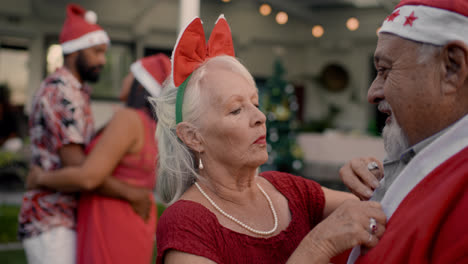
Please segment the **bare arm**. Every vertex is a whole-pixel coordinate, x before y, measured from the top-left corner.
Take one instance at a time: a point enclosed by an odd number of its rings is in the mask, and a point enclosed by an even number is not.
[[[323,214],[323,218],[327,217],[345,201],[348,200],[359,200],[359,198],[354,195],[350,193],[339,191],[333,190],[323,187],[322,187],[325,197],[325,205]]]
[[[139,133],[142,133],[143,127],[138,116],[134,111],[123,109],[116,113],[114,117],[104,131],[102,137],[88,157],[85,156],[82,145],[70,144],[66,145],[59,150],[59,154],[62,162],[65,168],[58,170],[47,172],[42,171],[37,168],[32,168],[28,181],[36,181],[38,185],[62,191],[89,191],[94,190],[99,193],[109,197],[122,199],[130,202],[134,210],[145,218],[146,214],[150,205],[149,200],[149,196],[150,190],[133,186],[117,179],[113,177],[109,177],[123,156],[134,146],[138,139]],[[141,210],[146,212],[142,215]]]
[[[352,199],[344,202],[332,213],[325,219],[311,230],[303,239],[288,259],[287,263],[296,264],[328,264],[330,259],[351,248],[358,245],[362,245],[371,248],[377,245],[378,241],[382,236],[385,231],[386,217],[379,203],[375,202],[363,202]],[[211,264],[215,262],[203,257],[175,250],[171,250],[166,253],[164,260],[164,264],[183,263]],[[376,219],[378,228],[374,234],[369,233],[369,220],[371,217]]]
[[[81,145],[73,144],[66,145],[59,150],[59,154],[63,165],[66,168],[41,174],[38,178],[38,184],[62,191],[73,191],[92,190],[104,183],[105,179],[111,174],[121,159],[132,147],[135,143],[142,128],[138,117],[135,118],[136,113],[130,110],[125,109],[116,113],[114,117],[104,131],[102,137],[91,152],[87,158]]]
[[[328,264],[330,259],[355,246],[361,245],[370,248],[375,247],[385,231],[386,217],[379,203],[375,202],[361,202],[354,199],[344,202],[325,219],[311,230],[302,241],[290,257],[287,263],[293,263],[297,264],[301,263]],[[375,233],[370,233],[369,228],[369,218],[374,218],[378,224]]]

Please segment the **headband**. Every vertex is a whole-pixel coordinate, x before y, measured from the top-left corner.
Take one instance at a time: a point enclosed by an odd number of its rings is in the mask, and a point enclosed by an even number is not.
[[[182,122],[182,106],[184,98],[185,89],[190,79],[192,73],[203,63],[210,58],[223,55],[235,56],[231,32],[224,15],[220,15],[216,22],[207,44],[206,44],[204,32],[201,19],[197,17],[192,20],[179,36],[172,54],[172,64],[174,85],[178,88],[176,100],[176,124]]]
[[[442,46],[453,40],[460,40],[468,45],[468,17],[465,15],[452,10],[447,9],[451,1],[432,1],[439,6],[413,5],[426,1],[402,1],[396,8],[392,14],[385,19],[379,32],[382,33],[392,33],[410,40]],[[468,8],[468,5],[465,1],[463,8]],[[466,9],[464,9],[465,14],[468,13]],[[405,5],[406,2],[409,4]]]

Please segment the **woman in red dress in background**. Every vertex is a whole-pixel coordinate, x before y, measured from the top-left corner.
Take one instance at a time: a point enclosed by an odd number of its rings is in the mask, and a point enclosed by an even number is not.
[[[65,168],[51,172],[46,172],[36,167],[31,170],[28,181],[30,188],[34,184],[63,191],[84,191],[96,189],[107,176],[111,175],[132,184],[154,190],[156,181],[157,145],[154,136],[156,126],[147,97],[159,95],[161,84],[170,72],[170,60],[166,55],[158,54],[138,61],[131,66],[131,73],[125,78],[123,91],[129,91],[127,106],[117,111],[112,119],[102,132],[98,134],[87,147],[87,158],[81,166]],[[153,195],[149,192],[151,207],[143,212],[138,212],[127,202],[98,195],[92,192],[82,194],[79,200],[77,226],[77,263],[150,263],[153,254],[157,216]],[[125,84],[131,84],[130,89],[125,88]]]

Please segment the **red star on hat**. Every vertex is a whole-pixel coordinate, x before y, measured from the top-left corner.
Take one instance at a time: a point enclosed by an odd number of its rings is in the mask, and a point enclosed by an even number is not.
[[[400,10],[398,10],[394,12],[385,19],[388,21],[389,21],[393,22],[395,18],[399,16],[400,14]]]
[[[408,25],[413,26],[413,22],[417,19],[419,18],[414,16],[414,11],[409,15],[411,16],[406,16],[406,20],[403,26],[404,26]]]
[[[399,4],[396,6],[394,11],[384,21],[378,33],[390,33],[406,39],[418,42],[432,44],[439,46],[443,46],[451,41],[458,40],[462,41],[468,45],[468,34],[465,32],[468,27],[468,0],[445,0],[441,1],[433,0],[399,0]],[[396,14],[400,15],[395,18]]]

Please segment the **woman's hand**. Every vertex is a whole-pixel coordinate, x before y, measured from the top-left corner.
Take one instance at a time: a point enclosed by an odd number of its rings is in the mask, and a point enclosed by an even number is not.
[[[32,189],[36,189],[40,187],[39,180],[42,174],[46,172],[41,168],[40,167],[35,165],[31,165],[27,176],[26,183],[26,189],[30,190]]]
[[[306,237],[303,242],[308,246],[308,255],[314,257],[314,263],[327,263],[333,257],[357,245],[361,245],[367,248],[371,248],[375,247],[385,231],[386,217],[379,203],[371,201],[365,202],[347,200],[328,217],[315,227]],[[375,219],[376,227],[372,231],[371,224],[371,218]],[[304,250],[303,243],[301,243],[302,250]]]
[[[350,191],[360,198],[362,200],[368,200],[372,195],[375,189],[379,186],[379,182],[383,177],[383,168],[382,163],[378,160],[372,157],[365,157],[363,158],[356,158],[350,161],[343,166],[339,171],[340,177],[345,185],[350,189]],[[376,164],[378,166],[369,166],[369,164],[374,165]]]

